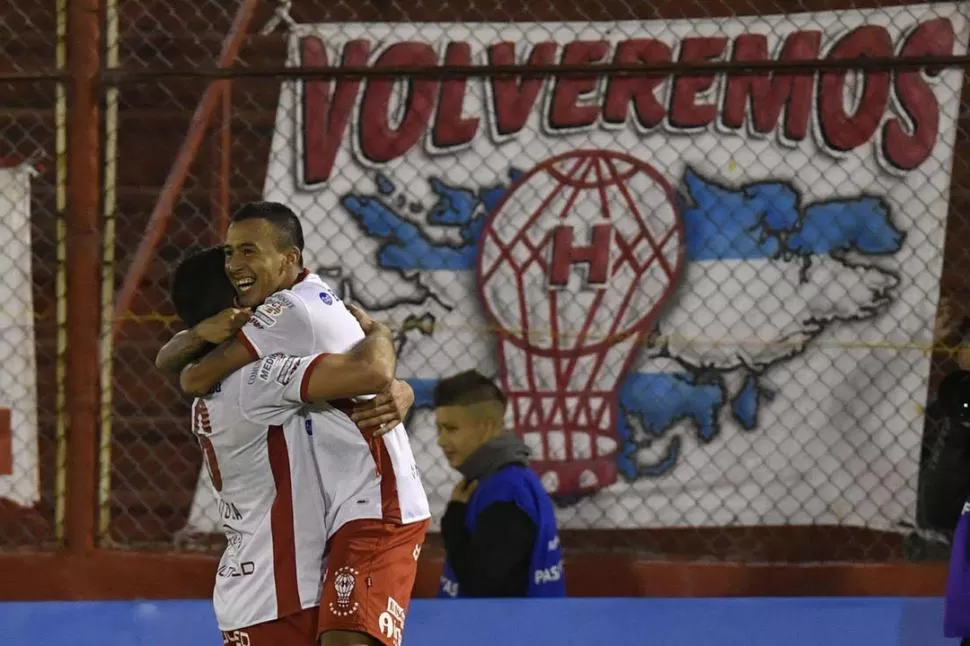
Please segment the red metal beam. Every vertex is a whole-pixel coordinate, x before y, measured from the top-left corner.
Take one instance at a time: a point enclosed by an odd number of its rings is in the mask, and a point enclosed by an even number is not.
[[[188,131],[163,187],[146,229],[115,301],[115,311],[113,334],[117,339],[124,317],[129,311],[139,284],[147,271],[173,211],[175,204],[192,164],[198,153],[220,97],[225,88],[225,82],[217,82],[208,86],[191,119]],[[230,67],[235,61],[254,15],[259,0],[244,0],[237,11],[232,25],[224,41],[217,65],[221,67]]]
[[[213,142],[212,226],[211,227],[213,244],[218,244],[223,240],[229,221],[230,199],[231,163],[231,134],[232,104],[231,81],[224,81],[224,87],[222,91],[222,108]]]
[[[13,466],[14,460],[12,446],[12,409],[0,408],[0,476],[9,476],[13,474]]]
[[[90,552],[94,547],[96,525],[97,433],[99,418],[99,331],[96,323],[100,316],[101,239],[99,225],[101,142],[98,87],[100,68],[101,37],[99,0],[71,0],[68,4],[68,22],[67,65],[70,78],[68,106],[68,211],[66,215],[66,231],[68,287],[67,291],[66,412],[68,416],[67,450],[70,457],[67,465],[66,536],[69,550],[75,554]]]

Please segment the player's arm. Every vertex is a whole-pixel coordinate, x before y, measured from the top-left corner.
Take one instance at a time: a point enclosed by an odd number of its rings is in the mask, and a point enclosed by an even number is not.
[[[195,362],[189,364],[181,370],[180,385],[185,393],[194,396],[202,396],[235,371],[250,363],[274,354],[284,354],[302,356],[314,354],[313,331],[305,306],[287,293],[278,293],[271,296],[253,312],[251,317],[235,330],[233,338],[226,337],[216,349]]]
[[[291,418],[293,411],[307,404],[355,397],[380,391],[394,384],[393,373],[395,362],[394,341],[390,331],[386,326],[368,320],[360,313],[366,331],[365,338],[347,352],[332,354],[325,353],[301,357],[273,355],[248,365],[240,394],[240,408],[248,418],[269,424],[283,424]]]
[[[159,351],[155,360],[156,367],[163,372],[177,373],[201,354],[208,345],[221,343],[238,331],[249,318],[252,313],[247,309],[230,308],[204,320],[194,327],[178,332]]]
[[[249,349],[236,338],[230,338],[200,360],[188,364],[182,369],[180,377],[180,387],[185,393],[195,397],[203,396],[229,375],[250,363],[252,359]]]
[[[164,372],[176,373],[189,362],[200,355],[207,343],[197,332],[193,327],[179,332],[168,341],[159,351],[155,359],[156,368]]]
[[[395,343],[391,330],[385,325],[375,321],[354,305],[347,307],[361,325],[366,337],[347,352],[342,354],[320,354],[305,371],[300,390],[300,399],[306,403],[324,403],[328,401],[378,393],[391,387],[396,363]]]

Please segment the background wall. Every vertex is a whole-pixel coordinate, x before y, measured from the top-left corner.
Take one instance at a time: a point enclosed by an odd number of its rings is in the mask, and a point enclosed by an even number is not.
[[[0,599],[206,598],[222,539],[192,521],[194,494],[204,477],[200,451],[187,429],[187,399],[151,363],[160,344],[179,327],[165,298],[170,270],[188,248],[217,242],[235,205],[266,195],[271,167],[293,169],[294,150],[278,155],[271,149],[287,116],[277,113],[288,44],[284,21],[267,30],[277,3],[257,0],[74,0],[5,4],[0,10],[0,156],[6,165],[28,163],[38,172],[31,182],[31,264],[0,244],[5,280],[29,283],[32,303],[7,301],[0,310],[0,326],[32,326],[36,337],[36,370],[11,370],[10,378],[36,394],[37,424],[31,428],[0,410],[0,476],[10,478],[20,460],[37,462],[37,475],[18,481],[19,494],[0,501]],[[852,412],[880,427],[885,444],[854,443],[835,425],[823,429],[847,456],[835,465],[777,439],[768,454],[734,451],[734,444],[704,432],[711,427],[678,417],[680,438],[709,462],[692,469],[711,487],[678,481],[679,471],[622,476],[654,494],[668,486],[706,497],[703,504],[683,504],[669,520],[650,506],[603,498],[581,501],[590,518],[568,511],[575,523],[563,536],[571,593],[593,596],[838,595],[939,595],[944,582],[945,545],[916,532],[900,509],[913,507],[924,397],[891,403],[888,419],[872,413],[887,403],[859,397]],[[909,262],[924,263],[926,272],[911,275],[920,297],[903,305],[919,314],[915,321],[872,315],[865,329],[848,322],[832,347],[813,349],[862,383],[877,383],[856,369],[858,348],[907,365],[931,394],[942,373],[953,368],[970,288],[967,205],[970,194],[970,96],[960,74],[968,59],[960,53],[935,60],[946,73],[914,72],[929,78],[955,79],[943,111],[948,128],[937,139],[950,164],[941,175],[915,170],[923,199],[896,206],[912,223],[907,245],[925,224],[927,260],[910,248]],[[903,0],[781,0],[694,2],[615,1],[530,3],[386,0],[350,3],[297,0],[287,18],[298,24],[376,24],[448,21],[536,22],[554,30],[561,21],[580,21],[574,33],[600,33],[604,21],[692,19],[710,29],[733,17],[874,8],[874,22],[890,26]],[[740,469],[758,501],[776,494],[779,503],[748,523],[735,508],[712,500],[717,482],[733,479]],[[804,400],[746,435],[736,419],[733,435],[754,443],[768,432],[805,431],[802,422],[824,410],[817,401]],[[815,494],[843,486],[825,470],[841,471],[848,463],[877,471],[844,486],[871,496],[850,496],[822,509]],[[418,595],[433,593],[442,553],[432,536],[422,562]],[[776,475],[797,464],[791,454],[813,461],[813,482],[778,477],[757,483],[766,468]],[[905,67],[884,59],[870,76],[888,89]],[[434,336],[434,322],[419,318],[398,325],[400,334]],[[816,81],[838,77],[819,59],[794,74]],[[733,190],[759,179],[725,160],[723,174],[734,178]],[[845,173],[840,181],[858,197],[870,186],[864,175]],[[234,65],[232,80],[213,83],[213,67]],[[28,456],[15,437],[32,432],[38,448]],[[706,382],[678,380],[698,391],[705,398],[716,388]],[[448,492],[439,464],[428,488]],[[5,361],[17,342],[0,336],[0,361]],[[879,373],[895,387],[912,375],[887,371]],[[788,77],[768,76],[784,67],[777,60],[762,71],[761,81]],[[664,70],[665,77],[693,78],[675,63]],[[752,158],[757,144],[725,138]],[[552,84],[550,70],[533,66],[525,71]],[[878,146],[866,139],[865,161],[875,164]],[[428,360],[447,367],[456,357],[442,353]],[[833,14],[827,14],[828,39],[837,38]],[[622,475],[631,465],[618,458],[610,468]],[[745,414],[724,402],[717,415]],[[423,459],[435,462],[434,446],[426,441]],[[820,381],[821,369],[792,375]],[[812,170],[806,165],[786,178],[792,182]],[[662,445],[640,436],[638,450]],[[908,499],[900,503],[889,494],[906,488]],[[888,265],[897,260],[888,253],[871,262]],[[314,222],[331,223],[329,210],[320,212]],[[703,342],[717,320],[691,342]],[[937,302],[948,303],[946,315],[937,316]],[[873,510],[875,495],[890,501]]]

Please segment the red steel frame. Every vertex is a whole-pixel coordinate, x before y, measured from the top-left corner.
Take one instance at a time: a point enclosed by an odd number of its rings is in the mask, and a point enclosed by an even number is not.
[[[69,437],[66,550],[50,553],[0,553],[0,601],[53,599],[202,598],[210,596],[217,558],[208,555],[124,552],[96,547],[99,344],[98,320],[100,263],[99,223],[101,134],[99,108],[100,41],[100,0],[69,1],[69,210],[67,217],[69,288],[67,377]],[[571,593],[586,596],[654,596],[937,595],[942,593],[947,570],[940,564],[891,563],[785,564],[703,563],[684,561],[649,562],[627,553],[575,553],[565,557]],[[219,118],[212,148],[218,170],[213,180],[211,202],[216,240],[226,228],[229,205],[231,80],[213,81],[200,101],[116,301],[115,336],[170,218],[178,195],[214,117]],[[234,62],[260,0],[243,0],[221,50],[219,65],[228,68]],[[437,588],[442,552],[431,548],[422,554],[415,596],[432,596]]]
[[[66,378],[69,462],[67,466],[67,513],[65,519],[68,551],[74,555],[83,555],[94,549],[95,521],[96,455],[99,408],[99,339],[93,324],[99,317],[100,243],[99,223],[101,143],[98,80],[100,64],[100,0],[73,0],[69,3],[68,28],[71,38],[68,47],[68,66],[71,79],[69,90],[69,131],[67,245],[67,260],[71,286],[67,294],[67,370]]]
[[[212,556],[140,553],[101,549],[96,546],[99,403],[99,329],[91,323],[99,319],[101,259],[100,202],[102,131],[100,121],[101,26],[102,8],[100,0],[71,0],[68,4],[68,45],[69,140],[68,167],[67,260],[69,272],[66,375],[68,430],[66,550],[48,553],[0,553],[0,601],[14,600],[209,597],[216,563]],[[116,312],[126,313],[171,215],[176,200],[217,107],[222,107],[214,147],[219,170],[213,186],[212,211],[218,237],[228,221],[229,191],[231,80],[210,84],[193,116],[188,132],[152,214],[150,224],[118,298]],[[219,66],[233,65],[260,0],[243,0],[221,50]],[[113,333],[118,334],[122,317],[117,315]]]
[[[220,156],[221,186],[217,185],[218,196],[213,205],[228,208],[229,194],[228,182],[229,174],[229,155],[230,97],[231,81],[223,80],[212,83],[208,86],[190,121],[188,131],[160,194],[147,226],[145,234],[137,249],[131,265],[116,299],[113,335],[117,336],[124,319],[123,315],[129,311],[139,285],[146,272],[171,216],[177,199],[200,148],[221,97],[223,101],[221,117]],[[243,0],[223,44],[218,60],[218,67],[231,67],[236,59],[260,0]]]

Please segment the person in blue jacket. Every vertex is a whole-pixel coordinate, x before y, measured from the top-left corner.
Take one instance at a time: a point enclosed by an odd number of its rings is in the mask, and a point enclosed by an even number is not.
[[[950,638],[961,638],[960,646],[970,646],[970,543],[970,498],[964,505],[954,536],[945,599],[944,636]]]
[[[492,381],[475,371],[468,371],[439,381],[433,394],[438,432],[438,443],[448,461],[463,477],[456,487],[442,519],[441,531],[446,553],[446,560],[438,597],[562,597],[566,594],[562,555],[553,504],[537,476],[528,466],[529,450],[517,436],[503,428],[507,398]]]
[[[961,646],[970,646],[970,481],[968,477],[970,473],[970,371],[956,371],[949,374],[940,386],[939,397],[944,413],[947,436],[942,438],[932,457],[932,469],[927,480],[929,493],[941,498],[943,490],[950,489],[949,496],[964,500],[959,510],[952,539],[950,560],[945,600],[944,633],[947,638],[962,638]]]

